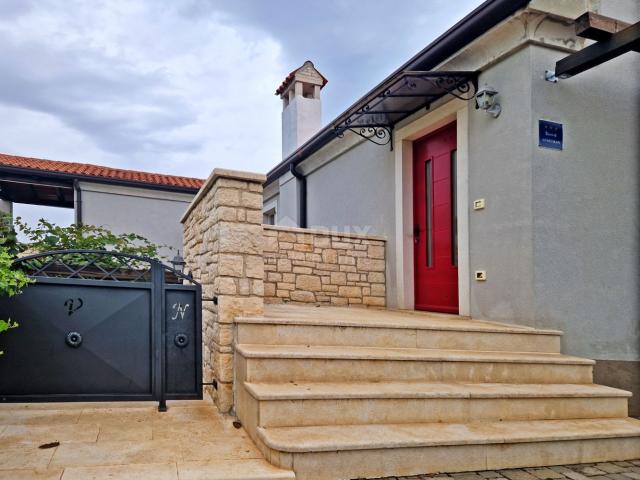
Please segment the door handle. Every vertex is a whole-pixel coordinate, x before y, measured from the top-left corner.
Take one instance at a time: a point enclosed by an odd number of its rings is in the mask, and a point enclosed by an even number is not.
[[[421,230],[419,225],[414,225],[413,234],[414,239],[414,243],[419,243],[420,239],[420,234]]]

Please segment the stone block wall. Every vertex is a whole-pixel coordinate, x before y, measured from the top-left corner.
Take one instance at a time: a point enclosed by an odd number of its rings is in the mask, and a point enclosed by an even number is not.
[[[266,179],[265,175],[219,169],[215,169],[194,199],[182,219],[184,230],[184,253],[186,268],[203,287],[203,295],[207,300],[203,301],[203,376],[205,382],[217,381],[217,389],[206,388],[221,412],[229,412],[233,406],[233,322],[237,315],[259,315],[263,314],[264,276],[262,214],[262,185]]]
[[[386,305],[385,253],[386,243],[383,237],[371,236],[276,226],[264,225],[264,267],[265,271],[264,300],[268,303],[312,303],[338,305],[358,305],[382,307]]]

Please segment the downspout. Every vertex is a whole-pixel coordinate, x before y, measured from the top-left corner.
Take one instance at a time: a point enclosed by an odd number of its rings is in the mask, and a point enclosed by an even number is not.
[[[75,224],[81,227],[82,223],[82,193],[78,179],[74,180],[75,202]]]
[[[299,228],[307,228],[307,181],[306,177],[297,170],[297,166],[293,163],[290,163],[290,171],[293,176],[298,180],[298,201],[299,223]]]

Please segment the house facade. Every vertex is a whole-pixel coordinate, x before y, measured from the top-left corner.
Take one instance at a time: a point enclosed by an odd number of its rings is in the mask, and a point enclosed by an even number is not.
[[[391,307],[453,313],[484,319],[564,330],[563,348],[567,353],[596,359],[595,381],[634,391],[631,413],[640,413],[640,265],[636,260],[640,245],[638,222],[640,132],[640,57],[633,51],[567,79],[558,80],[549,73],[559,60],[594,43],[577,32],[576,19],[590,11],[628,25],[640,19],[640,5],[632,0],[573,1],[518,0],[485,2],[319,131],[299,124],[318,125],[321,89],[326,81],[310,62],[290,74],[277,92],[283,102],[283,160],[268,173],[264,189],[264,214],[268,223],[380,236],[386,239],[386,303]],[[294,149],[284,143],[294,138],[298,141]]]
[[[164,260],[170,260],[183,250],[182,229],[179,219],[203,183],[200,179],[120,169],[94,165],[65,162],[0,154],[0,211],[13,213],[13,202],[73,209],[75,222],[105,227],[115,233],[135,233],[143,236],[155,244],[167,246],[159,251]]]
[[[0,155],[0,208],[11,211],[13,202],[74,208],[77,222],[100,223],[115,231],[135,231],[155,242],[184,247],[183,270],[114,251],[44,252],[16,259],[15,266],[35,280],[19,296],[0,298],[0,318],[17,318],[21,327],[2,334],[5,352],[0,363],[0,402],[110,401],[96,408],[24,406],[5,410],[0,423],[5,455],[0,456],[0,475],[108,476],[325,480],[400,478],[501,478],[638,478],[640,434],[639,403],[638,208],[640,7],[635,0],[488,0],[321,129],[321,94],[327,80],[309,60],[288,75],[276,92],[283,104],[283,160],[267,174],[215,168],[206,180]],[[158,412],[143,407],[117,408],[111,401],[158,401]],[[203,402],[187,408],[186,400],[212,399],[218,411]],[[177,220],[183,225],[183,239],[174,237]]]

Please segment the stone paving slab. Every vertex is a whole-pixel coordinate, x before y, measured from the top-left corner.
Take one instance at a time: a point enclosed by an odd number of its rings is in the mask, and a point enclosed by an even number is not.
[[[262,480],[294,480],[293,472],[275,468],[266,462],[244,430],[235,428],[230,417],[221,415],[211,401],[169,402],[169,412],[159,413],[155,403],[113,403],[71,404],[17,404],[0,406],[0,480]]]
[[[608,462],[534,468],[512,469],[503,470],[470,472],[447,474],[417,475],[406,477],[387,477],[376,480],[568,480],[640,480],[640,459],[620,462]]]

